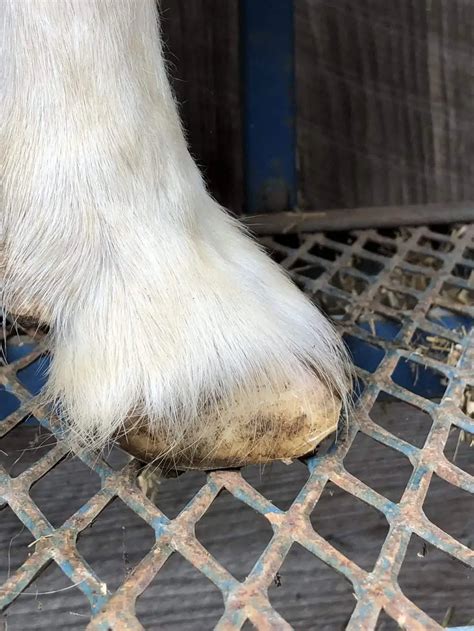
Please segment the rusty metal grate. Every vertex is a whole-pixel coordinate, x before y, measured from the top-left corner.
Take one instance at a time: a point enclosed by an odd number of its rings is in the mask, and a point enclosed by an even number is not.
[[[6,360],[0,370],[0,451],[12,433],[32,414],[46,431],[56,434],[57,444],[15,477],[11,469],[0,468],[0,496],[29,532],[31,543],[23,563],[7,577],[0,591],[1,608],[7,608],[52,561],[87,598],[92,618],[83,620],[89,629],[143,629],[135,613],[136,602],[172,554],[179,553],[220,590],[226,607],[215,629],[238,629],[250,622],[258,629],[292,628],[273,607],[267,593],[293,545],[297,543],[349,581],[355,597],[353,610],[346,629],[375,629],[382,619],[395,621],[406,629],[437,629],[442,627],[404,595],[397,579],[412,536],[416,536],[473,569],[474,551],[429,520],[422,508],[434,476],[473,495],[474,478],[445,450],[453,431],[464,437],[474,434],[471,404],[474,383],[473,290],[474,266],[474,225],[432,229],[426,228],[298,235],[282,234],[262,239],[275,258],[290,270],[296,282],[336,321],[353,353],[360,377],[355,418],[345,440],[324,454],[307,459],[309,477],[286,512],[273,504],[237,471],[209,473],[205,482],[174,520],[146,497],[137,485],[138,462],[132,461],[117,469],[93,455],[82,459],[100,478],[100,489],[92,492],[71,517],[55,528],[31,496],[34,485],[67,457],[67,450],[37,395],[37,385],[32,376],[46,350],[42,333],[21,329],[17,332],[7,323]],[[80,535],[116,497],[153,529],[155,542],[144,558],[136,564],[114,592],[102,582],[100,568],[93,569],[81,554],[77,544]],[[196,538],[195,527],[223,489],[266,520],[272,529],[272,538],[245,579],[239,582]],[[388,532],[372,570],[363,569],[313,528],[309,519],[329,482],[375,509],[389,522]],[[413,470],[399,501],[391,500],[350,473],[345,461],[359,435],[365,435],[407,458]],[[371,419],[372,407],[383,395],[404,402],[429,415],[432,424],[424,444],[414,445]]]

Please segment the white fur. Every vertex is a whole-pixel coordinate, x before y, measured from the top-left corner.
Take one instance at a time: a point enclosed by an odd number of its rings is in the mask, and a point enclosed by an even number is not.
[[[317,310],[207,193],[198,170],[188,152],[165,71],[154,0],[1,0],[1,82],[0,172],[2,183],[0,206],[1,253],[4,263],[3,304],[17,312],[38,303],[52,324],[54,355],[49,382],[49,396],[59,403],[80,443],[102,446],[133,412],[147,415],[152,424],[164,424],[175,437],[206,408],[223,409],[237,399],[248,398],[250,408],[260,388],[279,390],[286,383],[298,393],[315,371],[339,397],[346,398],[349,383],[346,359],[337,335]]]

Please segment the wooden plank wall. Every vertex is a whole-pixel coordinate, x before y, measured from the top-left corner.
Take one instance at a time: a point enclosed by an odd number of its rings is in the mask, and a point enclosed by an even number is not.
[[[425,203],[474,199],[474,1],[464,0],[295,0],[298,153],[300,206],[309,209]],[[238,213],[243,206],[243,168],[240,90],[238,0],[161,0],[167,54],[192,152],[202,167],[212,193],[220,202]]]
[[[390,205],[474,199],[474,129],[473,122],[474,2],[466,0],[297,0],[295,4],[296,16],[296,62],[301,202],[304,207],[317,209],[343,207]]]
[[[237,212],[241,212],[243,198],[242,127],[241,129],[238,0],[159,0],[166,55],[175,93],[180,104],[180,111],[188,137],[192,153],[202,170],[211,192],[219,202]]]

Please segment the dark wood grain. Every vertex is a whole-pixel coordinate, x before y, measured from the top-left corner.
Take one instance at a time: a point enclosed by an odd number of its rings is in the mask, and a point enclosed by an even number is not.
[[[241,125],[238,0],[160,0],[161,22],[169,71],[192,154],[201,168],[211,193],[222,204],[237,213],[242,211],[243,195],[242,131]]]
[[[423,203],[467,200],[474,198],[474,122],[472,106],[474,82],[474,3],[468,0],[340,0],[306,0],[295,3],[298,150],[300,175],[301,207],[314,209]]]
[[[312,631],[343,629],[355,605],[352,587],[339,574],[295,544],[269,591],[269,597],[275,608],[297,629]],[[144,627],[151,630],[210,631],[223,611],[223,599],[218,589],[175,552],[137,603],[137,614]],[[399,581],[406,594],[440,622],[450,607],[455,606],[451,625],[467,624],[474,615],[474,572],[413,536]],[[116,499],[80,537],[78,548],[102,580],[113,590],[154,544],[151,528]],[[311,516],[312,526],[336,548],[368,571],[373,567],[387,533],[387,523],[382,514],[329,483]],[[267,521],[224,491],[196,527],[197,538],[238,579],[244,579],[272,535]],[[84,629],[88,619],[88,604],[77,588],[70,589],[69,581],[53,563],[3,614],[8,631],[23,631],[27,629]],[[388,497],[399,497],[410,473],[408,460],[369,439],[358,441],[350,452],[346,463],[349,470]],[[71,500],[79,497],[82,502],[97,489],[96,477],[75,459],[68,459],[45,477],[34,493],[35,498],[46,514],[56,523],[71,514]],[[473,547],[474,509],[472,497],[435,478],[424,507],[430,519],[468,546]],[[277,463],[262,468],[248,467],[242,473],[260,492],[284,510],[288,508],[307,479],[307,468],[298,462],[290,466]],[[431,425],[428,416],[404,402],[377,403],[371,414],[373,420],[415,444],[422,446]],[[0,513],[0,576],[3,580],[23,562],[31,549],[27,547],[32,538],[7,506]],[[167,516],[174,518],[203,484],[205,475],[196,471],[160,483],[157,504]],[[6,447],[12,457],[21,455],[23,466],[35,460],[35,451],[23,451],[35,438],[35,428],[24,427],[24,433],[0,448]],[[456,465],[474,472],[474,451],[462,442],[457,451]],[[446,456],[451,460],[456,450],[458,435],[455,430],[449,440]],[[395,629],[395,625],[386,620],[382,629]],[[51,594],[44,593],[65,588],[69,589]]]

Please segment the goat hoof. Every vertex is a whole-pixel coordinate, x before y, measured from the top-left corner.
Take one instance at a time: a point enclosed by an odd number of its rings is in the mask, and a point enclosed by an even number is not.
[[[129,429],[118,439],[122,448],[143,462],[154,462],[163,471],[199,469],[208,470],[239,467],[254,464],[263,464],[271,461],[292,459],[308,455],[328,436],[336,431],[341,408],[339,400],[328,392],[321,384],[315,391],[305,410],[296,404],[290,392],[284,392],[264,411],[245,414],[244,404],[212,418],[203,417],[178,439],[171,440],[169,432],[151,429],[147,421],[131,420]]]

